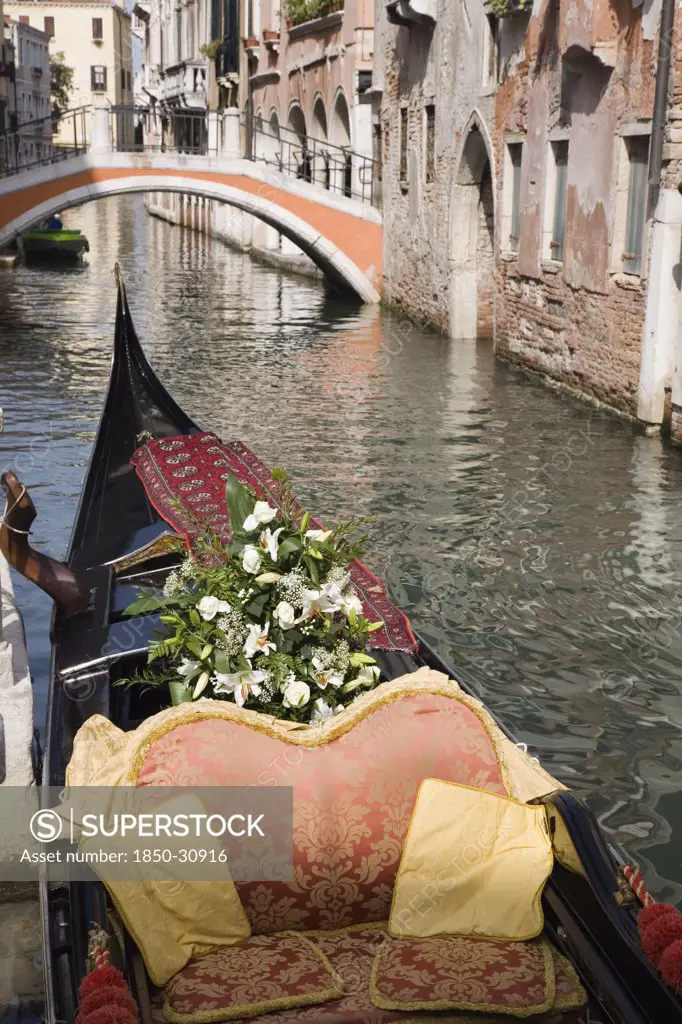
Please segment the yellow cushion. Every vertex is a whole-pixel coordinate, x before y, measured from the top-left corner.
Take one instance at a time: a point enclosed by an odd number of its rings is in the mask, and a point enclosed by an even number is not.
[[[139,843],[131,837],[109,837],[104,844],[97,838],[80,840],[79,849],[85,852],[103,847],[107,852],[125,854],[124,881],[117,878],[118,870],[93,863],[108,890],[125,926],[137,945],[154,984],[161,987],[193,958],[219,947],[235,945],[251,937],[251,928],[226,865],[220,867],[221,880],[201,881],[186,881],[188,867],[176,855],[171,864],[164,864],[162,880],[154,877],[155,869],[143,863],[136,867],[133,851]],[[174,815],[180,813],[206,813],[205,807],[192,793],[160,802],[158,810]],[[174,855],[188,846],[188,838],[164,836],[162,840],[151,840]],[[110,807],[120,811],[128,799],[130,791],[122,788],[116,790]],[[213,850],[217,858],[220,848],[214,840],[202,838],[200,847]],[[133,881],[129,880],[134,870],[138,877]]]
[[[420,787],[404,848],[395,886],[388,931],[394,938],[427,937],[438,935],[468,935],[507,940],[526,940],[541,934],[544,924],[540,895],[552,868],[553,859],[544,806],[524,804],[489,792],[429,778]]]

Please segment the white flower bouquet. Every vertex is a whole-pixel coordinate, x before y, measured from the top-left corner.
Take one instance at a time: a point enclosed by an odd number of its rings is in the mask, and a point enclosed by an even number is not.
[[[309,513],[302,514],[282,471],[273,471],[281,490],[277,508],[257,498],[232,475],[226,483],[226,497],[233,539],[227,546],[209,533],[166,579],[163,595],[144,593],[127,609],[128,615],[160,610],[164,631],[149,648],[147,669],[122,683],[153,685],[168,683],[174,704],[206,697],[224,699],[277,717],[306,723],[323,721],[342,710],[358,693],[377,686],[381,670],[367,651],[369,636],[383,624],[368,621],[351,584],[349,565],[361,552],[357,533],[362,520],[340,524],[333,530],[311,529]]]

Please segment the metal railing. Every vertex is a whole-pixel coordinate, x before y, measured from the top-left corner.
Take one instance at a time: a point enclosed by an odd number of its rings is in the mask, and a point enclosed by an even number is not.
[[[380,202],[380,184],[375,175],[375,161],[370,157],[326,140],[301,134],[290,128],[273,126],[242,113],[240,151],[247,159],[273,167],[280,172],[317,186],[333,194],[376,205]],[[217,111],[160,111],[145,107],[115,106],[108,111],[109,133],[108,144],[113,152],[168,152],[194,156],[227,155],[224,145],[225,115]],[[52,164],[86,152],[89,147],[90,107],[84,106],[55,117],[51,116],[21,125],[16,129],[0,134],[0,177],[7,177],[35,167]],[[29,160],[22,151],[22,144],[29,133],[47,128],[50,132],[51,153]]]
[[[218,155],[223,116],[215,111],[155,111],[147,107],[117,106],[110,109],[110,126],[112,149],[118,152],[170,152],[197,156]]]
[[[269,124],[243,114],[243,119],[247,140],[246,152],[249,159],[276,167],[279,171],[319,186],[332,193],[374,204],[378,197],[378,184],[375,180],[374,161],[371,157],[354,152],[348,147],[344,147],[311,136],[299,134],[293,129],[282,127],[273,130]]]
[[[18,174],[36,167],[54,164],[85,152],[88,147],[88,114],[91,107],[83,106],[57,116],[51,115],[21,124],[14,129],[0,133],[0,177],[6,177]],[[50,152],[34,158],[26,157],[21,148],[26,142],[36,144],[50,144]]]

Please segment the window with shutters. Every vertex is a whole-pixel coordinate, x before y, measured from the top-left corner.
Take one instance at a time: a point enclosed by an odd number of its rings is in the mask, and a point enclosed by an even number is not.
[[[627,206],[625,228],[624,250],[622,255],[623,269],[626,273],[640,275],[642,271],[646,216],[649,145],[649,135],[640,135],[626,139],[629,168]]]
[[[103,20],[100,18],[92,18],[92,37],[93,41],[103,41]]]
[[[55,35],[55,18],[52,16],[44,16],[44,30],[47,35],[52,39]]]
[[[107,88],[107,70],[106,66],[91,66],[91,88],[93,92],[106,92]]]
[[[506,182],[508,197],[508,206],[509,210],[508,217],[509,226],[508,237],[508,246],[510,251],[518,252],[520,239],[521,219],[521,178],[523,142],[507,144],[507,167]]]
[[[568,139],[550,142],[546,188],[545,243],[543,247],[544,255],[555,261],[563,262],[567,187]]]
[[[432,183],[435,179],[435,104],[430,104],[425,107],[425,177],[426,183]]]

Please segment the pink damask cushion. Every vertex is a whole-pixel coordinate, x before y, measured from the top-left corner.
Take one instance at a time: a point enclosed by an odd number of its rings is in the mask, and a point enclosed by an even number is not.
[[[343,984],[317,946],[301,934],[286,933],[276,936],[254,936],[240,946],[223,948],[193,960],[166,985],[164,1013],[168,1020],[177,1024],[189,1024],[256,1016],[275,1009],[307,1006],[338,998],[343,993]]]
[[[207,712],[201,719],[177,725],[150,743],[136,781],[142,785],[203,786],[216,785],[294,786],[294,882],[240,883],[237,889],[255,935],[290,929],[332,928],[388,919],[397,868],[419,785],[427,777],[441,778],[504,795],[507,791],[491,738],[475,711],[465,703],[437,692],[403,693],[382,701],[378,688],[376,705],[347,731],[312,747],[300,745],[300,731],[280,736],[264,716],[252,715],[248,722],[229,720]]]
[[[455,1010],[502,1014],[523,1017],[544,1013],[554,1006],[556,991],[555,967],[550,944],[542,939],[520,942],[502,941],[458,936],[440,936],[420,939],[388,939],[377,954],[372,974],[370,993],[373,1004],[384,1009],[421,1010]]]

